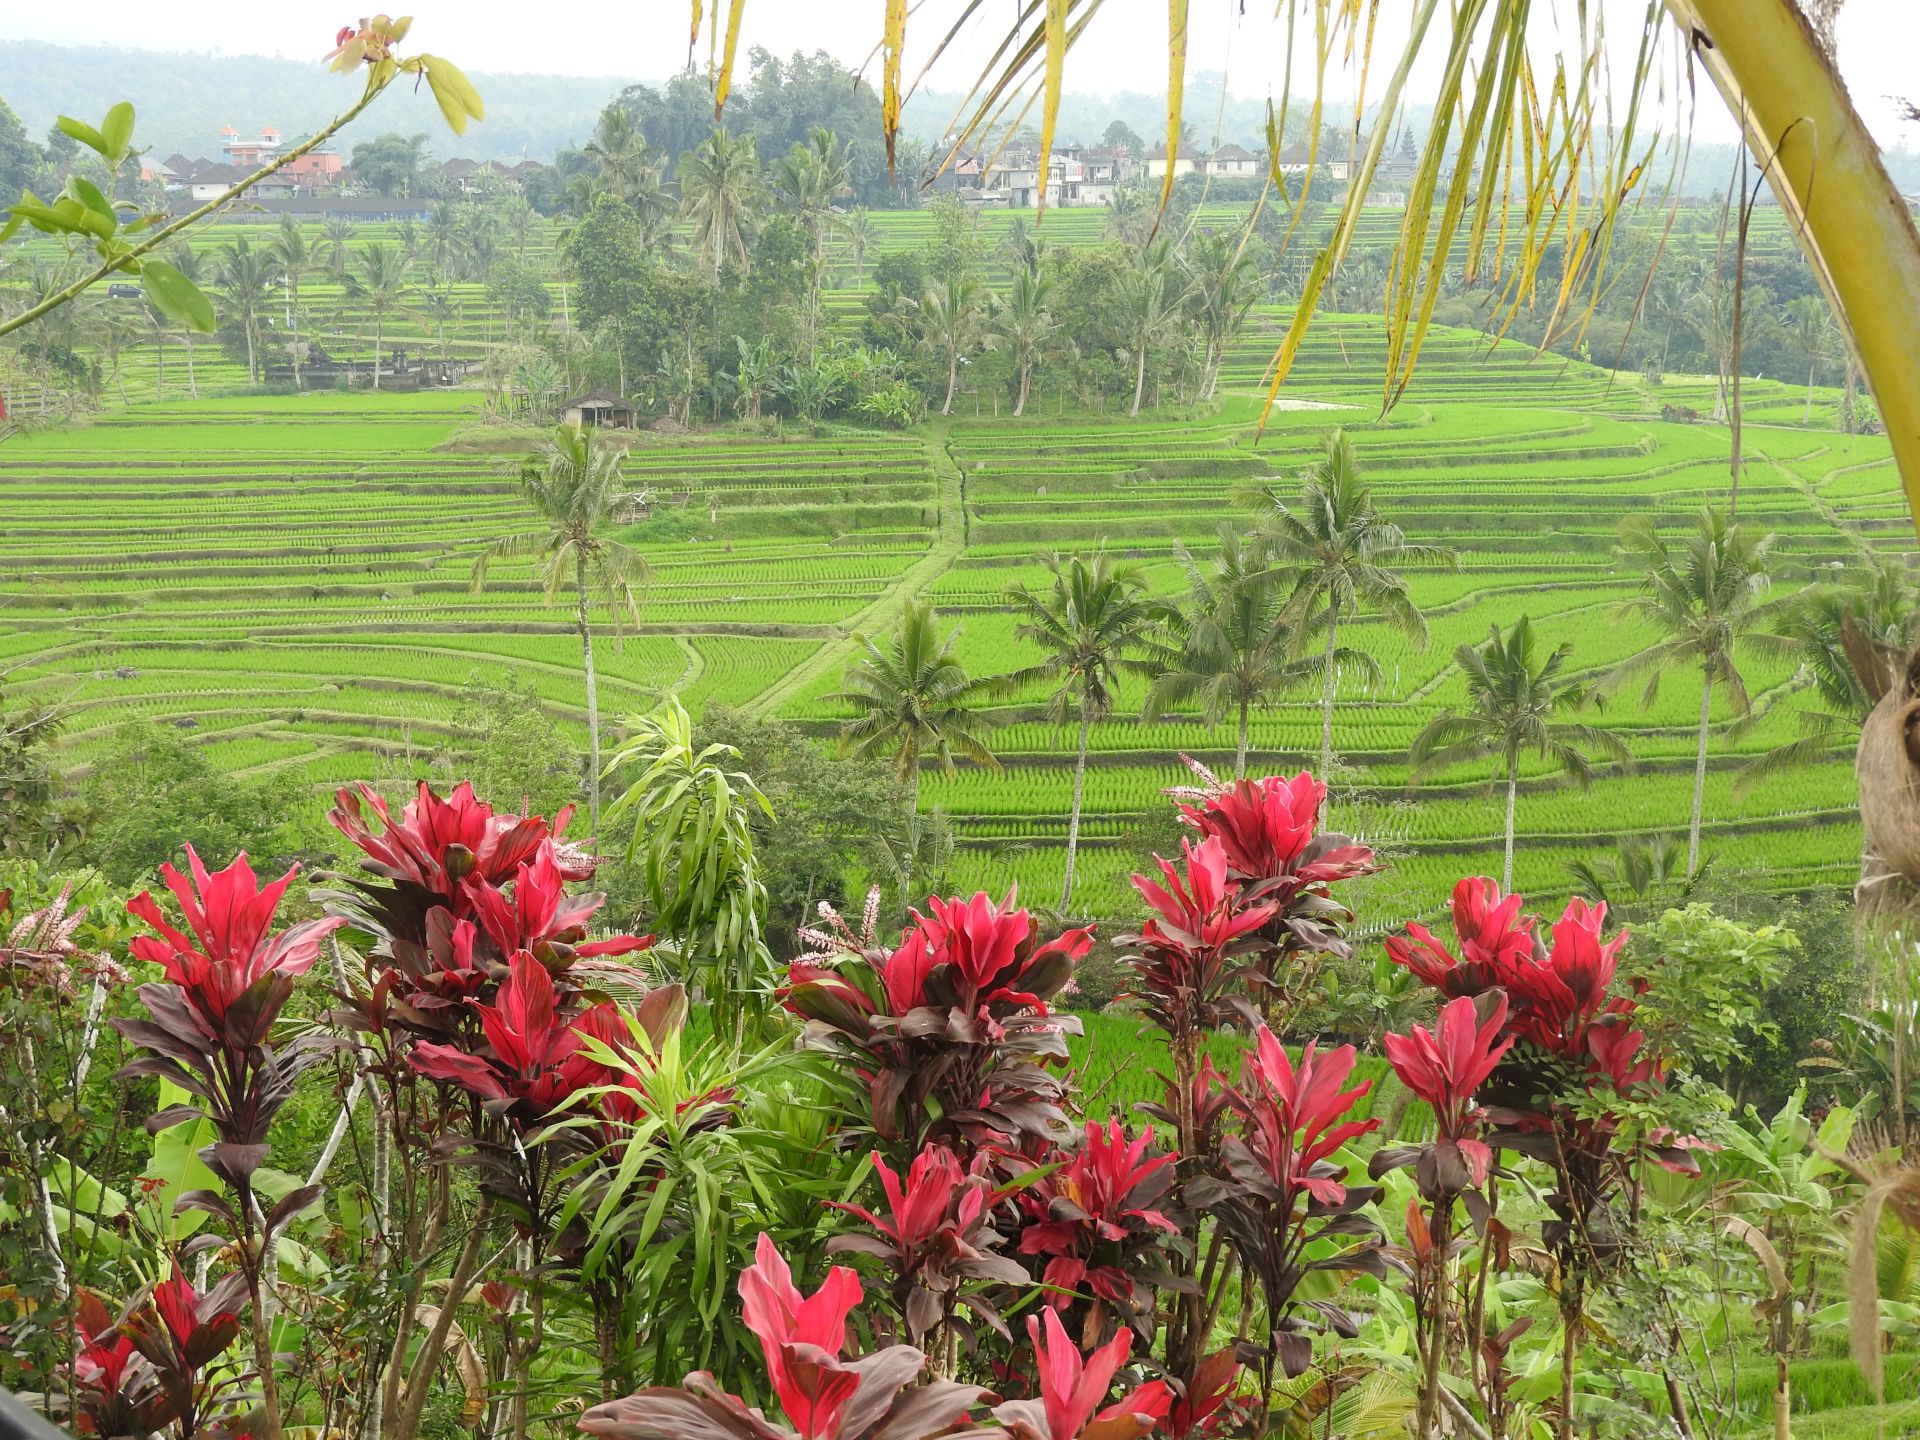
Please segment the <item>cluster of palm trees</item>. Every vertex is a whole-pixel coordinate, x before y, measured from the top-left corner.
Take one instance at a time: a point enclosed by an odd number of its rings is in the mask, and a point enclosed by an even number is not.
[[[1251,532],[1223,527],[1217,551],[1202,561],[1182,549],[1185,591],[1174,599],[1151,594],[1143,566],[1107,554],[1043,556],[1048,583],[1008,591],[1018,637],[1039,647],[1039,661],[1005,675],[971,676],[955,653],[958,629],[943,632],[929,603],[914,601],[886,644],[868,638],[835,699],[857,712],[840,733],[848,751],[891,756],[917,807],[919,772],[928,761],[951,773],[960,760],[996,767],[984,706],[1044,687],[1043,714],[1055,725],[1078,724],[1061,903],[1064,912],[1073,896],[1091,725],[1116,713],[1122,676],[1140,677],[1143,719],[1196,710],[1208,726],[1236,721],[1235,776],[1246,774],[1253,713],[1317,685],[1321,714],[1320,775],[1336,768],[1333,728],[1340,676],[1378,677],[1375,659],[1338,641],[1342,623],[1365,615],[1425,644],[1426,620],[1408,592],[1407,570],[1452,566],[1450,550],[1411,543],[1381,514],[1360,474],[1351,438],[1337,430],[1295,492],[1270,483],[1250,492],[1262,507]],[[1627,867],[1681,880],[1698,873],[1715,696],[1724,698],[1737,734],[1755,708],[1740,666],[1742,648],[1775,650],[1800,662],[1792,685],[1810,690],[1816,706],[1801,713],[1801,736],[1742,764],[1740,786],[1785,766],[1824,758],[1857,731],[1874,696],[1851,654],[1903,652],[1920,611],[1890,561],[1865,559],[1865,581],[1811,589],[1770,604],[1767,561],[1773,538],[1734,526],[1711,505],[1674,538],[1639,516],[1623,525],[1616,559],[1641,577],[1637,594],[1617,608],[1650,624],[1659,638],[1618,662],[1578,672],[1571,642],[1548,648],[1528,615],[1455,650],[1466,702],[1432,716],[1410,745],[1410,782],[1491,758],[1503,801],[1502,886],[1511,888],[1522,764],[1532,756],[1584,789],[1608,763],[1628,771],[1635,762],[1626,739],[1586,715],[1637,679],[1649,704],[1670,671],[1698,675],[1701,685],[1685,854],[1656,844]]]

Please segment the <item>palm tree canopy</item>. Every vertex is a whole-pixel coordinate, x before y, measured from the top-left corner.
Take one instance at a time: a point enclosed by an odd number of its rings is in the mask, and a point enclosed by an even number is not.
[[[1409,596],[1401,568],[1424,566],[1456,568],[1456,554],[1446,547],[1409,543],[1398,525],[1387,520],[1374,505],[1371,489],[1364,483],[1351,437],[1341,428],[1329,433],[1323,456],[1301,480],[1298,492],[1291,496],[1272,482],[1255,489],[1255,500],[1266,509],[1260,535],[1271,565],[1288,576],[1289,615],[1303,641],[1319,615],[1344,616],[1369,608],[1421,645],[1427,633],[1424,617]]]
[[[984,684],[971,678],[952,651],[960,633],[957,628],[942,637],[930,602],[922,598],[906,606],[899,629],[886,645],[861,635],[864,654],[847,667],[843,690],[827,697],[852,707],[859,714],[840,728],[840,744],[846,752],[866,756],[891,752],[899,778],[909,782],[917,773],[923,756],[933,756],[947,773],[954,772],[957,757],[998,768],[973,705],[986,693]]]
[[[1150,673],[1153,662],[1146,652],[1169,615],[1168,606],[1147,595],[1143,570],[1136,563],[1117,563],[1103,551],[1089,559],[1079,555],[1064,557],[1056,552],[1042,557],[1052,582],[1040,592],[1016,585],[1007,595],[1017,618],[1014,635],[1035,642],[1044,653],[1040,662],[1003,678],[1001,688],[1010,691],[1036,679],[1054,686],[1047,713],[1054,723],[1062,723],[1077,702],[1082,717],[1098,718],[1113,712],[1122,672]]]
[[[1182,548],[1179,553],[1187,573],[1188,593],[1181,607],[1171,614],[1149,653],[1155,677],[1143,711],[1149,721],[1184,703],[1199,702],[1206,725],[1216,725],[1237,706],[1253,706],[1316,675],[1323,657],[1296,658],[1293,633],[1287,617],[1284,578],[1268,566],[1259,545],[1228,526],[1221,527],[1219,548],[1210,567],[1203,568]],[[1366,663],[1360,655],[1336,655],[1336,662]]]
[[[1506,633],[1494,625],[1485,643],[1459,645],[1454,656],[1465,677],[1468,701],[1465,711],[1446,711],[1434,717],[1415,738],[1409,752],[1416,778],[1464,761],[1498,755],[1509,768],[1527,752],[1550,760],[1584,786],[1595,773],[1590,751],[1597,751],[1627,767],[1632,763],[1629,747],[1609,730],[1556,718],[1588,704],[1594,695],[1584,682],[1566,673],[1570,644],[1544,653],[1528,617],[1523,614]]]
[[[1724,688],[1738,711],[1747,712],[1751,702],[1736,663],[1736,644],[1757,628],[1768,607],[1762,601],[1770,583],[1765,563],[1775,539],[1731,524],[1720,510],[1704,505],[1696,525],[1672,542],[1660,534],[1651,516],[1635,515],[1622,524],[1618,558],[1642,571],[1641,593],[1624,607],[1627,613],[1649,621],[1664,637],[1616,666],[1604,682],[1610,687],[1631,676],[1646,673],[1645,699],[1650,703],[1657,694],[1663,671],[1679,665],[1699,665],[1711,682]]]
[[[623,452],[600,438],[593,428],[561,425],[523,465],[518,481],[523,500],[541,518],[541,528],[499,538],[484,549],[472,566],[471,587],[477,594],[484,586],[493,559],[533,555],[539,557],[537,576],[547,602],[552,603],[563,585],[578,580],[585,594],[599,598],[617,625],[638,620],[640,596],[651,572],[645,558],[629,546],[602,533],[621,524],[646,496],[631,489],[622,472]]]

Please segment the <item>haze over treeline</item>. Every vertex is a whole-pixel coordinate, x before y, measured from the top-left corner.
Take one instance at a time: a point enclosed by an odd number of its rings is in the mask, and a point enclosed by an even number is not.
[[[43,136],[59,113],[92,113],[105,96],[130,99],[140,113],[141,135],[155,154],[209,155],[222,126],[274,125],[290,136],[311,132],[348,103],[353,88],[317,64],[281,57],[160,52],[108,46],[66,46],[31,40],[0,40],[0,93],[34,136]],[[395,93],[357,124],[348,143],[389,131],[427,131],[436,158],[543,159],[586,142],[605,105],[629,85],[665,86],[666,75],[571,76],[477,71],[474,78],[488,105],[488,118],[456,143],[441,132],[430,96]],[[1230,92],[1222,99],[1223,78],[1219,71],[1200,71],[1189,76],[1185,108],[1188,132],[1194,143],[1233,142],[1256,150],[1265,144],[1265,96]],[[1062,141],[1097,141],[1115,120],[1153,145],[1164,131],[1164,95],[1137,91],[1104,94],[1070,90],[1062,99],[1058,129]],[[931,143],[946,132],[964,97],[957,91],[921,90],[907,104],[902,121],[905,135]],[[1724,190],[1738,153],[1733,145],[1695,143],[1687,169],[1685,192],[1715,196]],[[1920,155],[1902,146],[1886,152],[1890,171],[1902,188],[1920,188]],[[1429,111],[1421,105],[1403,117],[1416,138],[1425,133]],[[1252,89],[1255,76],[1233,79],[1233,92]],[[1329,116],[1338,118],[1344,106],[1330,103]]]

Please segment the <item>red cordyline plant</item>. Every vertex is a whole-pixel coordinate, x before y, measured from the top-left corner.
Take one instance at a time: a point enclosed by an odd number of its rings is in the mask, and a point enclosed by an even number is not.
[[[1480,1191],[1489,1182],[1493,1149],[1478,1135],[1485,1118],[1474,1097],[1516,1041],[1504,1035],[1509,1007],[1503,991],[1492,991],[1478,998],[1462,996],[1443,1005],[1431,1029],[1414,1025],[1406,1035],[1388,1034],[1383,1041],[1390,1064],[1411,1093],[1433,1108],[1437,1135],[1431,1143],[1413,1147],[1384,1147],[1371,1158],[1369,1172],[1375,1179],[1391,1169],[1413,1166],[1419,1197],[1408,1205],[1408,1241],[1415,1267],[1414,1305],[1424,1336],[1423,1377],[1414,1433],[1428,1435],[1433,1427],[1451,1294],[1450,1264],[1454,1204],[1463,1193],[1480,1202],[1475,1217],[1484,1230],[1491,1214]]]
[[[532,1142],[539,1127],[581,1090],[643,1081],[583,1052],[588,1036],[611,1042],[628,1033],[626,1019],[588,994],[599,979],[616,976],[637,987],[639,978],[619,958],[646,949],[651,938],[628,935],[589,940],[588,927],[604,898],[568,890],[592,877],[597,861],[563,840],[571,806],[553,818],[497,813],[462,782],[443,798],[423,782],[397,818],[373,789],[339,790],[329,819],[363,854],[368,878],[348,879],[349,890],[331,897],[334,912],[367,938],[364,987],[347,993],[336,1019],[363,1035],[370,1070],[384,1085],[383,1111],[396,1143],[427,1159],[446,1159],[461,1145],[471,1149],[483,1168],[482,1196],[448,1283],[456,1292],[471,1281],[493,1203],[507,1204],[539,1259],[557,1239],[549,1231],[559,1211],[553,1185],[565,1162]],[[414,1257],[392,1353],[410,1354],[420,1282],[453,1210],[445,1168],[401,1164],[402,1183],[429,1191],[403,1206],[401,1245]],[[401,1431],[417,1424],[452,1321],[447,1306],[411,1366],[388,1366],[384,1406]],[[535,1280],[531,1341],[513,1340],[513,1363],[524,1371],[542,1324]],[[516,1432],[524,1426],[523,1386],[516,1396]],[[551,1131],[577,1147],[583,1131]],[[595,1107],[610,1117],[618,1104],[609,1098]]]
[[[1350,953],[1343,933],[1354,914],[1332,896],[1330,886],[1379,872],[1373,849],[1344,835],[1318,830],[1327,787],[1309,773],[1222,782],[1196,761],[1185,757],[1203,785],[1173,790],[1184,821],[1206,838],[1218,840],[1224,849],[1228,877],[1241,885],[1241,906],[1260,904],[1273,907],[1261,934],[1265,943],[1251,976],[1270,1019],[1291,1007],[1309,989],[1320,958]]]
[[[1125,1329],[1085,1357],[1070,1338],[1056,1311],[1050,1308],[1026,1320],[1037,1369],[1039,1398],[1009,1400],[995,1407],[992,1414],[1015,1440],[1127,1440],[1152,1432],[1173,1408],[1174,1394],[1163,1381],[1150,1380],[1111,1405],[1104,1404],[1131,1349],[1133,1333]]]
[[[1348,953],[1343,933],[1352,913],[1332,897],[1331,886],[1378,871],[1370,848],[1317,828],[1326,787],[1307,773],[1224,782],[1188,758],[1202,785],[1172,791],[1185,823],[1199,833],[1198,843],[1184,843],[1178,865],[1158,856],[1159,879],[1136,875],[1131,881],[1151,913],[1138,935],[1121,938],[1120,947],[1133,974],[1130,995],[1167,1038],[1170,1063],[1164,1104],[1144,1108],[1173,1126],[1186,1178],[1214,1171],[1219,1120],[1227,1103],[1204,1056],[1207,1035],[1238,1022],[1253,1028],[1265,1016],[1275,1022],[1306,989],[1319,956]],[[1167,1360],[1175,1374],[1190,1374],[1200,1365],[1220,1296],[1197,1284],[1203,1267],[1215,1287],[1225,1285],[1226,1270],[1191,1253],[1176,1258],[1176,1271],[1186,1291],[1169,1318]]]
[[[114,1026],[145,1053],[122,1068],[120,1078],[157,1075],[195,1097],[193,1102],[165,1107],[146,1121],[151,1132],[204,1116],[219,1137],[200,1153],[208,1168],[231,1188],[232,1200],[205,1189],[180,1195],[176,1208],[204,1210],[218,1218],[231,1236],[252,1305],[253,1335],[267,1440],[279,1440],[279,1401],[268,1329],[260,1302],[273,1236],[318,1197],[319,1186],[299,1186],[264,1214],[253,1192],[252,1177],[267,1158],[270,1126],[301,1074],[334,1045],[325,1035],[304,1035],[276,1048],[267,1042],[299,976],[312,967],[324,938],[343,923],[337,919],[310,920],[276,934],[271,928],[279,902],[297,869],[262,887],[242,853],[224,870],[210,873],[189,845],[190,882],[169,864],[161,868],[189,929],[177,930],[146,891],[128,903],[128,910],[158,933],[131,941],[135,957],[160,966],[167,982],[142,985],[137,992],[151,1020],[115,1019]]]
[[[932,1440],[970,1429],[970,1416],[987,1394],[981,1387],[940,1380],[914,1385],[928,1358],[912,1345],[895,1345],[861,1358],[843,1359],[849,1317],[864,1297],[856,1274],[837,1266],[811,1297],[796,1288],[787,1264],[767,1235],[759,1236],[755,1263],[740,1274],[744,1322],[760,1340],[772,1389],[784,1424],[722,1389],[710,1372],[694,1372],[678,1387],[654,1387],[587,1409],[579,1428],[608,1440]]]
[[[1561,1429],[1570,1434],[1572,1377],[1589,1281],[1616,1263],[1623,1244],[1611,1199],[1641,1157],[1683,1173],[1697,1173],[1697,1163],[1682,1146],[1630,1138],[1609,1106],[1615,1096],[1646,1102],[1665,1085],[1660,1068],[1639,1056],[1644,1037],[1633,1025],[1637,994],[1615,994],[1612,987],[1625,933],[1603,940],[1606,907],[1573,897],[1545,940],[1517,895],[1503,897],[1492,880],[1476,876],[1457,883],[1451,900],[1458,956],[1419,924],[1387,941],[1388,955],[1445,996],[1474,998],[1500,989],[1509,1006],[1504,1029],[1515,1042],[1501,1057],[1483,1085],[1491,1117],[1501,1125],[1491,1141],[1549,1164],[1557,1182],[1547,1201],[1555,1217],[1543,1226],[1543,1238],[1558,1260],[1563,1331]]]
[[[928,915],[916,912],[900,946],[889,953],[874,949],[850,950],[829,963],[796,961],[780,997],[785,1008],[806,1020],[809,1042],[836,1056],[859,1082],[869,1125],[896,1163],[907,1163],[928,1142],[945,1145],[964,1157],[983,1147],[1059,1138],[1066,1128],[1063,1081],[1057,1071],[1069,1058],[1065,1036],[1080,1031],[1077,1017],[1050,1013],[1049,1006],[1091,944],[1091,930],[1073,929],[1042,945],[1012,893],[998,905],[982,892],[969,899],[930,899]]]
[[[1362,1212],[1381,1195],[1378,1187],[1349,1185],[1337,1155],[1344,1145],[1379,1126],[1378,1118],[1351,1119],[1354,1106],[1371,1091],[1371,1081],[1346,1089],[1356,1055],[1351,1045],[1324,1052],[1309,1041],[1296,1065],[1270,1030],[1262,1026],[1244,1063],[1241,1084],[1223,1089],[1241,1132],[1222,1141],[1219,1172],[1189,1181],[1182,1195],[1189,1206],[1209,1214],[1240,1259],[1245,1283],[1257,1287],[1266,1307],[1269,1338],[1262,1367],[1269,1388],[1276,1365],[1288,1378],[1302,1374],[1311,1362],[1311,1331],[1327,1328],[1351,1337],[1358,1329],[1346,1311],[1325,1300],[1298,1301],[1295,1292],[1309,1274],[1335,1272],[1386,1273],[1380,1228]],[[1332,1248],[1311,1257],[1308,1249],[1325,1240]]]
[[[885,1198],[885,1215],[849,1203],[834,1206],[862,1219],[874,1234],[848,1233],[827,1242],[827,1253],[868,1255],[883,1261],[891,1274],[891,1302],[908,1342],[929,1353],[943,1369],[951,1369],[949,1341],[964,1337],[957,1312],[963,1304],[970,1315],[1006,1335],[1010,1331],[978,1281],[1023,1286],[1030,1280],[1023,1266],[999,1249],[1004,1240],[991,1223],[1001,1195],[992,1178],[992,1157],[983,1151],[966,1166],[947,1148],[929,1143],[902,1175],[876,1150],[871,1158]]]
[[[240,1334],[247,1287],[242,1274],[232,1273],[202,1297],[175,1262],[149,1298],[116,1319],[99,1296],[87,1291],[78,1296],[76,1319],[79,1347],[71,1368],[75,1404],[74,1425],[79,1434],[103,1438],[149,1435],[171,1425],[183,1440],[213,1440],[230,1432],[241,1411],[240,1377],[231,1367],[214,1365]]]
[[[1015,1193],[1025,1220],[1017,1246],[1019,1253],[1045,1260],[1039,1279],[1049,1289],[1048,1306],[1060,1312],[1084,1303],[1082,1339],[1090,1344],[1108,1334],[1115,1319],[1151,1340],[1155,1327],[1153,1288],[1174,1283],[1165,1265],[1164,1237],[1180,1235],[1179,1227],[1159,1209],[1176,1181],[1174,1154],[1151,1155],[1152,1127],[1130,1141],[1119,1121],[1087,1122],[1079,1146]],[[1002,1161],[1017,1177],[1028,1174],[1024,1158],[1009,1155]]]

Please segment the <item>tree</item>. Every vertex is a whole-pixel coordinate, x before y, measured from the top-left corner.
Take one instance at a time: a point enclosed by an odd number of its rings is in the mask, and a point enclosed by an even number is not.
[[[48,157],[26,131],[13,110],[0,98],[0,196],[16,196],[36,184]]]
[[[957,388],[960,369],[980,343],[983,333],[979,286],[959,272],[950,272],[943,283],[929,286],[917,305],[921,345],[946,363],[946,386],[941,415],[949,415]]]
[[[1802,734],[1750,760],[1742,769],[1735,793],[1759,779],[1787,768],[1822,761],[1855,742],[1858,730],[1884,690],[1887,677],[1903,664],[1920,624],[1920,605],[1897,560],[1871,551],[1854,562],[1855,572],[1846,583],[1809,587],[1782,605],[1773,632],[1751,634],[1749,643],[1799,662],[1792,686],[1811,690],[1815,706],[1794,711]]]
[[[410,266],[406,256],[394,245],[376,241],[363,246],[359,252],[361,269],[358,274],[349,273],[346,279],[347,292],[364,303],[375,327],[373,385],[376,390],[381,384],[384,329],[389,316],[410,313],[406,302],[411,293]]]
[[[1147,673],[1151,664],[1144,654],[1166,617],[1166,607],[1147,595],[1143,568],[1133,563],[1116,564],[1102,551],[1089,560],[1081,556],[1064,557],[1056,552],[1042,557],[1053,581],[1041,593],[1016,585],[1007,596],[1016,617],[1015,634],[1040,646],[1043,659],[1006,677],[1001,683],[1008,692],[1035,681],[1053,686],[1045,711],[1052,724],[1065,724],[1070,713],[1077,713],[1079,725],[1061,907],[1065,913],[1072,898],[1091,722],[1112,714],[1122,672]]]
[[[1820,367],[1831,360],[1838,336],[1830,308],[1822,296],[1802,295],[1790,300],[1785,307],[1788,331],[1808,363],[1808,378],[1802,425],[1811,423],[1815,381]]]
[[[749,137],[735,137],[717,126],[702,145],[682,156],[678,168],[683,214],[693,222],[695,242],[716,277],[731,256],[743,270],[749,263],[748,238],[760,190],[760,176],[754,141]]]
[[[1132,155],[1143,155],[1147,147],[1141,137],[1123,121],[1115,120],[1108,125],[1102,135],[1102,144],[1117,150],[1123,150]]]
[[[1332,720],[1339,666],[1335,663],[1341,619],[1371,610],[1423,647],[1427,634],[1424,616],[1409,596],[1402,568],[1433,566],[1454,568],[1455,552],[1440,546],[1408,544],[1400,527],[1386,519],[1374,505],[1371,488],[1364,484],[1352,439],[1340,428],[1327,435],[1324,456],[1302,479],[1298,495],[1290,503],[1272,483],[1253,492],[1264,510],[1260,534],[1271,565],[1287,574],[1289,618],[1302,646],[1316,629],[1323,634],[1321,777],[1328,778],[1333,764]],[[1370,657],[1356,656],[1366,674],[1378,670]]]
[[[1496,624],[1482,645],[1462,644],[1454,656],[1465,677],[1468,703],[1464,713],[1449,709],[1432,718],[1413,741],[1410,752],[1414,779],[1465,761],[1492,756],[1498,758],[1505,791],[1502,891],[1512,890],[1516,799],[1520,757],[1527,752],[1552,762],[1583,788],[1590,784],[1595,770],[1590,752],[1598,751],[1622,765],[1631,765],[1631,750],[1612,731],[1556,718],[1586,706],[1593,697],[1588,685],[1564,673],[1572,646],[1567,642],[1542,655],[1528,617],[1523,614],[1504,634]]]
[[[297,319],[300,309],[300,289],[303,279],[319,265],[318,246],[308,240],[295,216],[283,216],[278,232],[269,245],[270,252],[284,279],[286,297],[285,316],[289,354],[292,363],[296,388],[301,388],[305,344],[298,337]]]
[[[470,782],[477,793],[526,814],[554,815],[564,806],[578,804],[582,790],[581,756],[576,745],[566,736],[530,685],[496,684],[477,676],[471,677],[455,706],[446,763],[459,777]]]
[[[1142,248],[1134,265],[1125,272],[1113,301],[1119,329],[1135,364],[1135,380],[1130,415],[1137,415],[1142,405],[1150,351],[1165,341],[1173,325],[1182,296],[1173,287],[1170,242],[1161,237]]]
[[[1155,680],[1147,696],[1144,718],[1153,721],[1179,704],[1199,700],[1205,724],[1215,726],[1231,713],[1238,713],[1235,777],[1245,777],[1250,734],[1250,712],[1312,676],[1316,660],[1297,657],[1282,575],[1270,568],[1257,544],[1225,524],[1220,531],[1220,546],[1210,570],[1203,571],[1183,549],[1179,552],[1187,573],[1188,595],[1181,609],[1169,618],[1169,635],[1154,657]]]
[[[273,281],[273,260],[267,251],[254,249],[244,236],[223,246],[217,269],[219,283],[230,306],[242,328],[250,381],[258,384],[260,376],[259,356],[261,312],[268,302]]]
[[[865,255],[875,236],[876,228],[871,215],[865,208],[857,207],[846,216],[841,223],[841,231],[854,265],[854,284],[857,289],[863,281]]]
[[[351,259],[350,244],[357,228],[347,216],[335,214],[327,217],[323,224],[323,236],[321,247],[327,257],[327,264],[336,281],[343,280]]]
[[[1636,515],[1622,525],[1618,558],[1642,571],[1641,593],[1624,609],[1658,628],[1665,636],[1616,666],[1605,682],[1611,686],[1632,675],[1646,673],[1644,703],[1652,703],[1667,669],[1698,665],[1702,680],[1687,857],[1688,875],[1697,872],[1713,693],[1721,685],[1736,714],[1746,715],[1751,703],[1736,658],[1736,646],[1757,628],[1765,612],[1761,601],[1769,585],[1765,564],[1774,540],[1731,525],[1720,511],[1705,505],[1696,524],[1673,546],[1659,534],[1650,516]]]
[[[537,557],[536,578],[549,605],[565,585],[573,589],[577,629],[582,647],[589,739],[589,843],[598,839],[601,774],[598,699],[590,614],[596,601],[609,611],[617,633],[625,622],[638,623],[638,592],[651,573],[647,562],[635,549],[603,534],[630,514],[640,497],[629,489],[621,469],[625,453],[601,439],[594,429],[560,425],[523,465],[518,482],[522,497],[542,522],[539,528],[498,538],[484,548],[471,569],[470,589],[477,594],[485,587],[490,563],[502,558]]]
[[[1060,326],[1052,311],[1053,281],[1036,269],[1022,267],[1015,271],[1007,296],[995,314],[996,336],[1011,358],[1016,382],[1013,415],[1022,415],[1029,396],[1033,369],[1044,359],[1060,334]]]
[[[892,756],[896,775],[907,791],[906,815],[917,813],[921,768],[929,756],[949,775],[957,768],[956,757],[998,769],[975,708],[987,691],[986,683],[972,678],[952,652],[959,635],[958,628],[941,637],[930,601],[920,598],[907,604],[898,631],[884,647],[867,636],[855,636],[865,653],[847,667],[842,690],[828,698],[853,708],[858,714],[839,728],[841,752],[859,756]]]
[[[407,137],[394,132],[387,132],[352,147],[351,162],[355,183],[371,194],[410,197],[420,192],[428,136],[421,132]]]
[[[211,854],[250,853],[264,870],[291,848],[284,826],[301,809],[300,785],[286,776],[243,781],[214,763],[206,750],[169,725],[133,724],[116,731],[80,790],[89,825],[80,853],[117,884],[148,880],[161,863],[177,858],[184,843]]]
[[[1248,312],[1260,295],[1260,275],[1252,257],[1246,252],[1244,237],[1215,232],[1204,232],[1192,237],[1181,258],[1188,279],[1186,289],[1188,308],[1205,347],[1200,390],[1202,399],[1210,399],[1215,393],[1225,352],[1239,334]]]
[[[826,266],[825,239],[836,226],[834,202],[848,187],[849,163],[844,147],[830,130],[816,129],[804,143],[797,142],[773,167],[773,190],[809,243],[807,275],[807,321],[808,355],[812,358],[817,337],[820,297]]]

